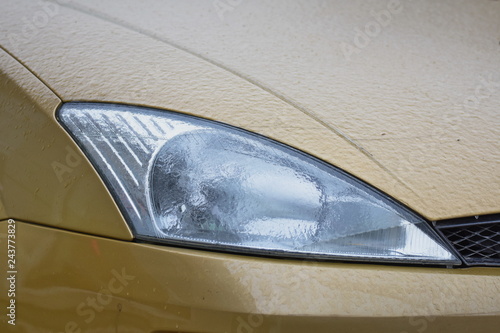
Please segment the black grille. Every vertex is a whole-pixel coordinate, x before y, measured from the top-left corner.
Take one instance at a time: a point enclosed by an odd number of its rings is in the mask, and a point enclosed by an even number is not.
[[[500,215],[493,216],[468,218],[464,219],[458,219],[436,222],[436,227],[440,232],[456,250],[461,256],[467,265],[500,265]]]

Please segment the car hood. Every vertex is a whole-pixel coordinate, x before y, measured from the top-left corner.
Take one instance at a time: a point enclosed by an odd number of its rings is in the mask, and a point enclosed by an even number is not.
[[[0,44],[35,73],[64,101],[83,100],[127,103],[172,109],[222,121],[254,131],[296,147],[338,166],[377,187],[432,220],[500,212],[500,45],[500,1],[423,1],[419,2],[341,1],[244,1],[224,0],[191,2],[127,1],[93,1],[30,2],[14,5],[0,14],[4,23]]]

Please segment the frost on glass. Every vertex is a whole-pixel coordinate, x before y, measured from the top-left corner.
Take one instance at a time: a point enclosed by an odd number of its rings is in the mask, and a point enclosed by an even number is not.
[[[114,105],[82,103],[67,103],[60,112],[60,119],[84,149],[105,179],[126,215],[138,238],[144,237],[172,243],[258,253],[273,253],[308,256],[324,256],[365,260],[455,263],[456,259],[436,237],[424,221],[363,183],[324,163],[272,141],[225,125],[175,113],[142,108]]]

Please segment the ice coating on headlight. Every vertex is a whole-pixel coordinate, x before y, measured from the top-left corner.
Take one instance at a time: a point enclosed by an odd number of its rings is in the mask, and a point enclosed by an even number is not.
[[[459,263],[455,257],[437,237],[425,221],[369,186],[349,175],[308,155],[260,136],[222,124],[177,113],[144,108],[108,104],[68,103],[63,106],[59,114],[60,120],[82,147],[101,174],[120,206],[137,237],[171,244],[247,253],[293,256],[365,260],[386,262],[393,261],[443,263],[449,265]]]

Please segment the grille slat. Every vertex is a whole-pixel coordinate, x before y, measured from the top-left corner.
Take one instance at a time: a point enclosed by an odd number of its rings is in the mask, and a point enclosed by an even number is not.
[[[471,265],[500,265],[500,216],[497,214],[491,216],[439,221],[435,223],[437,229],[462,257],[466,264]]]

